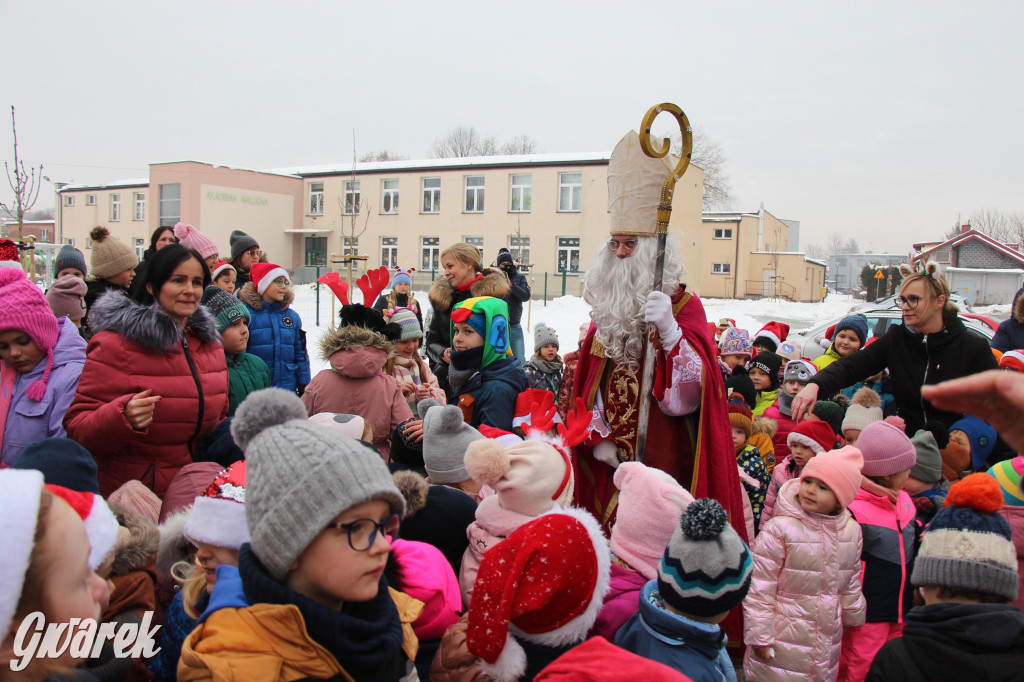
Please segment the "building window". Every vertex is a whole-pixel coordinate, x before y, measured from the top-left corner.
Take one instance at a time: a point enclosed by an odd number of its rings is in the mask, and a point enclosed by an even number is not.
[[[532,174],[513,174],[511,177],[511,189],[510,212],[530,212],[532,207]]]
[[[317,182],[309,184],[309,208],[308,215],[315,216],[323,215],[324,195],[324,182]]]
[[[485,180],[484,176],[466,176],[465,181],[465,212],[470,213],[478,213],[484,211],[484,202]]]
[[[390,269],[398,269],[398,241],[397,237],[381,237],[381,265]]]
[[[344,204],[343,215],[358,215],[360,211],[360,181],[345,181],[344,188]]]
[[[137,237],[134,240],[134,244],[135,252],[140,261],[142,261],[144,257],[144,253],[147,247],[146,239]]]
[[[95,206],[97,203],[97,194],[87,194],[86,199],[86,206]],[[72,205],[73,203],[73,196],[72,198]]]
[[[353,257],[359,255],[358,242],[358,237],[346,237],[342,237],[342,253],[343,257]],[[353,269],[358,269],[360,261],[358,260],[352,260],[351,263]]]
[[[579,272],[580,252],[580,238],[559,238],[558,240],[557,263],[557,272],[561,273],[566,271],[574,273]]]
[[[66,239],[65,240],[65,244],[72,246],[74,246],[74,239],[72,238],[68,238]]]
[[[712,274],[731,274],[731,263],[713,263]]]
[[[421,269],[425,271],[434,271],[440,268],[439,254],[440,252],[439,245],[439,237],[421,237]]]
[[[139,221],[145,220],[145,193],[134,193],[134,220]]]
[[[440,178],[424,178],[422,182],[423,194],[422,213],[439,213],[440,209],[441,182]]]
[[[732,235],[733,231],[732,228],[716,228],[714,231],[714,239],[732,239]]]
[[[91,249],[93,245],[92,242],[91,238],[86,238],[86,249]]]
[[[808,267],[806,268],[805,269],[805,281],[809,281],[810,277],[810,268]]]
[[[477,247],[481,258],[482,263],[483,257],[484,238],[481,236],[464,236],[463,240],[466,243]]]
[[[110,221],[114,222],[120,220],[120,212],[121,208],[120,195],[119,193],[112,193],[110,196]]]
[[[75,204],[75,199],[74,195],[65,195],[64,200],[64,207],[73,207]],[[95,195],[87,195],[90,197],[95,197]],[[95,205],[93,203],[88,205]]]
[[[40,230],[41,234],[40,239],[43,243],[48,241],[48,231],[45,227]]]
[[[845,258],[840,258],[836,257],[835,262],[836,267],[846,267],[847,265],[847,259]]]
[[[305,266],[327,266],[327,237],[305,237]]]
[[[396,214],[398,209],[399,201],[399,179],[383,179],[381,210],[382,214]]]
[[[180,221],[180,210],[181,188],[180,184],[173,184],[159,185],[159,226],[173,227],[176,223]]]
[[[526,264],[530,263],[530,236],[525,237],[514,235],[509,235],[508,240],[508,247],[515,263]],[[528,271],[527,267],[521,266],[521,271]]]
[[[581,208],[582,182],[582,172],[576,172],[572,173],[559,173],[559,212],[579,212]]]

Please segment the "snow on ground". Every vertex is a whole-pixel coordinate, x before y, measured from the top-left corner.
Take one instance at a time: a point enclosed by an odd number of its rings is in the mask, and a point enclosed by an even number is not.
[[[790,324],[792,333],[841,316],[858,301],[850,296],[831,294],[823,303],[799,303],[782,300],[749,300],[703,299],[708,320],[714,322],[723,317],[734,318],[738,327],[749,330],[752,336],[767,321],[774,320]],[[524,307],[522,323],[527,354],[532,354],[532,327],[542,322],[555,329],[560,338],[560,352],[564,354],[578,348],[578,327],[589,320],[589,307],[583,299],[575,296],[564,296],[547,301],[532,301],[530,306]],[[336,322],[340,304],[327,287],[320,286],[319,301],[320,315],[318,327],[316,323],[317,297],[315,283],[295,286],[296,301],[293,305],[300,315],[307,334],[307,341],[313,374],[329,365],[320,352],[320,339]],[[415,291],[415,297],[420,304],[429,307],[426,291]],[[361,303],[361,293],[356,290],[354,299]],[[332,317],[332,300],[334,304],[334,312]]]

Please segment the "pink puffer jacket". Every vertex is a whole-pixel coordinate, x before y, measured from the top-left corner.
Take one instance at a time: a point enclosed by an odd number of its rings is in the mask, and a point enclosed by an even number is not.
[[[760,521],[760,527],[763,528],[766,522],[776,515],[776,510],[777,498],[780,490],[784,484],[796,476],[792,469],[794,467],[791,456],[786,455],[786,457],[779,460],[773,471],[771,481],[769,482],[765,500]]]
[[[1017,556],[1019,579],[1018,598],[1012,603],[1024,612],[1024,507],[1018,506],[1005,506],[999,512],[1009,522],[1012,532],[1012,536]]]
[[[864,624],[866,607],[860,583],[862,538],[860,526],[846,509],[834,516],[806,513],[796,500],[800,482],[792,479],[782,487],[776,502],[776,516],[761,528],[754,547],[754,567],[750,591],[743,605],[745,629],[744,641],[748,648],[744,660],[744,672],[748,680],[800,680],[831,681],[837,678],[843,627]],[[754,655],[751,647],[773,645],[775,657],[770,661]]]

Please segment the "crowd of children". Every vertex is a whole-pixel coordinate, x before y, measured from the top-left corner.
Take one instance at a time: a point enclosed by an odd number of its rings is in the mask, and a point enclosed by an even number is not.
[[[485,680],[605,679],[746,680],[850,680],[1019,679],[1024,666],[1024,456],[1002,457],[995,429],[976,417],[927,424],[913,433],[896,413],[884,372],[818,403],[801,419],[793,400],[821,369],[872,344],[863,315],[845,316],[827,336],[830,347],[815,363],[795,356],[786,325],[772,321],[752,335],[725,318],[715,327],[731,431],[715,435],[735,449],[749,545],[734,529],[718,500],[696,499],[670,475],[636,461],[615,470],[616,520],[607,537],[599,520],[577,506],[572,449],[589,437],[591,417],[583,403],[570,403],[578,353],[560,357],[558,332],[543,323],[534,328],[534,354],[523,363],[513,356],[509,304],[493,296],[465,296],[450,307],[447,393],[421,355],[424,326],[408,272],[373,274],[360,283],[367,305],[344,302],[337,326],[322,337],[320,355],[330,366],[313,377],[287,270],[266,260],[255,239],[237,230],[231,237],[230,264],[195,226],[158,229],[141,265],[121,242],[97,229],[91,265],[70,245],[59,252],[55,283],[45,294],[16,267],[0,267],[0,461],[0,680],[23,662],[25,679],[136,680],[212,679]],[[16,634],[39,611],[49,624],[92,618],[128,639],[147,618],[160,625],[158,653],[127,659],[113,654],[115,638],[89,657],[24,658]],[[1007,371],[1024,371],[1024,361],[1005,353]]]

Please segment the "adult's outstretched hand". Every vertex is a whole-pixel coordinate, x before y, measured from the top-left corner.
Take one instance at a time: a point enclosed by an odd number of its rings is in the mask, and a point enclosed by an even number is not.
[[[1017,453],[1024,452],[1024,382],[1024,374],[1003,370],[992,370],[932,385],[922,386],[921,395],[939,409],[973,415],[989,423]]]

